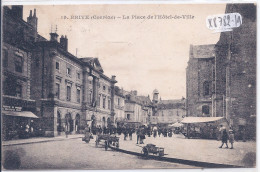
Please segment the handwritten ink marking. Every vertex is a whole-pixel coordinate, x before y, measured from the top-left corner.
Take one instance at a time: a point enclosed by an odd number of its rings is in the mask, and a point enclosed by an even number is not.
[[[208,16],[206,19],[206,24],[207,28],[214,31],[215,32],[224,32],[231,31],[235,28],[240,27],[242,24],[242,16],[238,13],[226,13],[228,14],[223,14]]]

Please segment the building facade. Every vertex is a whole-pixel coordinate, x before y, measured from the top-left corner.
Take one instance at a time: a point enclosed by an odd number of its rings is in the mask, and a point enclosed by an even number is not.
[[[226,13],[237,13],[241,14],[243,22],[241,26],[230,32],[221,33],[219,41],[216,45],[217,53],[217,58],[219,61],[216,65],[217,70],[222,68],[222,70],[218,75],[220,80],[224,80],[224,88],[219,84],[217,88],[219,94],[223,94],[224,96],[225,111],[224,115],[229,122],[231,127],[236,131],[238,137],[242,138],[243,132],[249,138],[256,138],[256,5],[252,4],[234,4],[232,5],[227,5],[226,9]]]
[[[3,126],[3,139],[8,139],[29,137],[28,131],[36,129],[34,122],[34,120],[38,118],[35,114],[36,109],[35,102],[31,97],[31,62],[32,54],[31,49],[33,49],[35,41],[42,39],[37,33],[37,29],[31,24],[32,20],[37,20],[35,9],[34,14],[26,23],[23,19],[23,6],[13,6],[10,8],[5,6],[3,9],[3,33],[2,56],[2,83],[3,87],[2,92],[2,102]],[[31,13],[32,16],[32,10]]]
[[[206,60],[204,57],[202,60],[194,59],[194,46],[191,46],[190,58],[186,72],[187,82],[186,80],[187,90],[187,116],[204,116],[205,112],[202,108],[206,105],[208,106],[205,110],[209,110],[209,114],[205,116],[224,117],[226,118],[230,126],[235,132],[237,139],[242,139],[242,137],[255,138],[256,130],[256,5],[250,4],[228,4],[226,7],[226,13],[237,13],[241,14],[244,23],[238,28],[234,28],[233,31],[221,33],[219,40],[215,46],[207,45],[199,46],[200,52],[202,54],[208,54]],[[206,92],[204,90],[209,90],[210,96],[202,101],[201,93]],[[210,89],[205,89],[204,83],[199,82],[206,80],[212,83],[205,87]],[[208,64],[201,70],[201,63]],[[207,46],[213,47],[205,49],[200,47],[209,47]],[[213,52],[208,53],[211,48]],[[201,72],[206,73],[201,75]]]
[[[150,96],[139,96],[137,95],[137,91],[135,90],[136,91],[132,91],[125,95],[125,116],[126,122],[133,123],[137,123],[145,125],[148,125],[150,120],[150,117],[152,113],[152,103],[149,97]]]
[[[114,101],[115,117],[115,122],[116,126],[117,126],[121,125],[119,123],[124,121],[126,119],[125,112],[125,97],[123,93],[123,90],[116,86],[115,89]]]
[[[187,112],[187,116],[222,116],[222,114],[215,115],[212,103],[214,90],[215,66],[215,45],[196,45],[198,46],[190,45],[190,57],[188,62],[188,66],[186,69],[186,82]],[[219,107],[215,109],[224,109]]]
[[[58,33],[50,33],[50,41],[42,41],[36,43],[37,47],[33,53],[33,61],[32,70],[36,71],[32,74],[32,96],[37,102],[38,114],[42,119],[44,130],[47,135],[54,136],[59,135],[65,132],[73,133],[81,133],[87,123],[93,127],[99,126],[106,127],[112,123],[114,114],[113,107],[113,91],[115,82],[115,77],[109,78],[103,74],[103,70],[97,58],[82,58],[80,59],[74,56],[67,51],[68,45],[68,39],[62,35],[58,43]]]
[[[153,92],[153,114],[151,117],[151,124],[167,125],[182,121],[182,119],[186,116],[186,112],[185,105],[186,101],[185,98],[173,100],[163,100],[160,98],[159,100],[159,92],[156,88]]]
[[[3,33],[4,37],[3,46],[3,89],[3,113],[5,122],[3,123],[6,137],[19,128],[27,131],[28,124],[32,134],[38,130],[42,132],[42,135],[49,136],[57,136],[66,132],[74,134],[82,132],[86,125],[106,127],[114,123],[114,86],[116,82],[114,75],[110,78],[105,75],[98,58],[78,58],[68,52],[68,39],[65,35],[60,37],[56,32],[50,33],[50,40],[47,40],[37,33],[38,21],[36,10],[31,10],[26,23],[23,19],[23,6],[13,6],[10,8],[4,6],[3,27]]]

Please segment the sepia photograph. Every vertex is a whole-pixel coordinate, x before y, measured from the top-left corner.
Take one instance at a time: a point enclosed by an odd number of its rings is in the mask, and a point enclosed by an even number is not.
[[[123,3],[49,4],[15,4],[6,2],[2,4],[1,37],[1,141],[2,146],[1,157],[2,170],[112,170],[191,169],[228,169],[256,168],[257,141],[256,100],[257,36],[257,3]]]

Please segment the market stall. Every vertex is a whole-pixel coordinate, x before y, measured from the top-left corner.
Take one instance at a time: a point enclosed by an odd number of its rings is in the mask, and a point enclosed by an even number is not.
[[[228,125],[229,127],[227,120],[223,117],[186,117],[180,122],[185,125],[184,128],[183,134],[188,138],[196,138],[213,139],[217,139],[217,138],[219,134],[219,129],[222,127],[228,129]]]

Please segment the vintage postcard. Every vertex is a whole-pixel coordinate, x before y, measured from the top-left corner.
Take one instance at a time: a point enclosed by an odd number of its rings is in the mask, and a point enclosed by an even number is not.
[[[6,3],[2,7],[2,32],[1,53],[2,102],[1,106],[2,130],[2,170],[118,170],[149,169],[256,168],[256,24],[256,3],[187,3],[183,4],[173,3],[106,3],[86,4],[45,4],[37,5]]]

